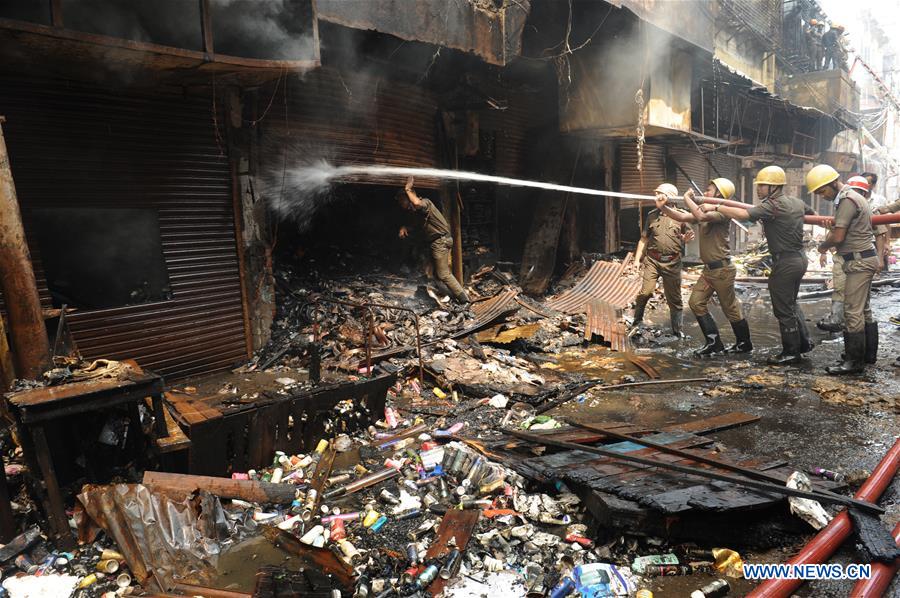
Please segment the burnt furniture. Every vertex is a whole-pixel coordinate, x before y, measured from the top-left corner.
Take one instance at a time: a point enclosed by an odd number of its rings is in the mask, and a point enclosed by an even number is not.
[[[361,381],[325,384],[290,395],[269,398],[262,397],[250,403],[236,405],[222,403],[222,395],[203,397],[175,392],[166,393],[166,401],[173,408],[174,416],[185,429],[190,439],[187,472],[194,475],[224,476],[271,464],[274,453],[279,450],[291,455],[312,450],[319,439],[324,437],[326,421],[334,417],[333,409],[337,403],[350,399],[357,405],[365,405],[373,423],[383,415],[388,388],[396,382],[396,375],[392,374]]]
[[[151,397],[155,419],[154,435],[161,437],[167,436],[162,399],[164,383],[162,377],[133,366],[125,379],[97,379],[26,390],[6,394],[10,410],[16,422],[25,458],[28,465],[33,489],[40,500],[47,515],[55,539],[61,547],[68,548],[74,545],[65,511],[64,499],[56,474],[45,428],[50,422],[89,412],[98,412],[120,405],[128,405],[130,424],[129,433],[141,443],[143,438],[138,405],[147,397]]]

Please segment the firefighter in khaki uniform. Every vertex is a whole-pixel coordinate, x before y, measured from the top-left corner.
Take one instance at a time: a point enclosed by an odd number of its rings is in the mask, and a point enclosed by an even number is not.
[[[665,297],[670,311],[670,319],[673,335],[682,337],[683,305],[681,294],[682,252],[683,242],[693,240],[693,232],[686,224],[679,222],[654,209],[648,216],[635,256],[635,263],[641,263],[642,288],[636,299],[633,327],[639,326],[642,322],[646,306],[656,287],[658,278],[662,277]],[[655,189],[657,199],[664,198],[675,198],[678,194],[677,187],[668,183],[663,183]]]
[[[737,207],[703,204],[703,212],[718,211],[730,218],[741,220],[761,221],[773,263],[768,285],[773,312],[779,323],[783,351],[766,359],[769,365],[786,365],[800,363],[803,354],[814,349],[805,322],[805,318],[797,302],[801,280],[807,269],[807,259],[803,249],[803,218],[808,209],[801,199],[788,196],[782,192],[787,179],[784,170],[773,164],[758,171],[754,181],[760,203],[748,209]]]
[[[844,289],[846,276],[843,269],[843,260],[839,254],[835,252],[832,257],[832,284],[833,288],[831,309],[831,313],[816,324],[818,328],[831,332],[841,332],[844,328]],[[863,176],[856,175],[849,178],[844,186],[849,187],[870,201],[871,190],[873,185]],[[876,241],[876,249],[879,255],[885,255],[886,240],[889,229],[884,225],[878,225],[873,228]],[[820,258],[820,265],[824,267],[826,263],[826,253],[821,253]],[[883,261],[880,265],[879,272],[883,267]],[[874,360],[869,362],[867,358],[867,363],[876,363]],[[835,211],[837,207],[837,200],[835,200]],[[872,175],[877,180],[876,175]]]
[[[844,288],[844,353],[842,361],[839,365],[826,368],[827,373],[835,375],[860,373],[864,369],[869,346],[873,353],[877,352],[877,323],[873,319],[869,304],[869,297],[872,280],[879,267],[881,257],[876,249],[871,219],[871,209],[867,200],[841,181],[838,172],[829,165],[821,164],[816,166],[807,173],[806,181],[809,192],[837,202],[833,227],[819,246],[819,251],[823,253],[834,247],[843,260],[843,269],[846,276]]]
[[[708,305],[713,294],[717,294],[722,310],[730,323],[737,342],[728,349],[728,353],[746,353],[752,350],[749,326],[741,311],[741,306],[736,297],[734,286],[736,271],[729,254],[730,219],[718,212],[703,212],[694,201],[694,190],[688,190],[683,197],[690,214],[673,209],[666,204],[667,199],[656,199],[657,209],[669,217],[684,223],[699,223],[699,252],[704,268],[693,288],[689,301],[689,306],[694,314],[704,335],[705,345],[693,353],[700,356],[726,351],[715,321],[709,312]],[[728,199],[734,195],[735,185],[725,177],[710,180],[704,196]]]

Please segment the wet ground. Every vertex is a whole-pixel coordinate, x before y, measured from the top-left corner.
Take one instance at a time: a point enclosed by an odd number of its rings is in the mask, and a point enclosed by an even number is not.
[[[596,392],[583,403],[572,402],[557,411],[579,419],[628,421],[653,426],[702,418],[732,411],[746,411],[761,416],[761,421],[713,435],[715,439],[749,454],[786,460],[800,468],[822,467],[847,473],[861,469],[872,470],[900,433],[900,413],[896,406],[900,391],[900,369],[892,366],[900,345],[900,329],[887,320],[900,311],[900,289],[880,289],[873,292],[872,308],[880,324],[880,362],[862,375],[837,381],[869,395],[879,393],[895,402],[893,410],[883,402],[858,406],[826,401],[813,389],[834,381],[829,377],[823,381],[823,368],[837,361],[843,344],[837,337],[816,329],[814,323],[830,310],[830,298],[802,303],[816,347],[803,365],[784,368],[766,367],[765,356],[771,350],[779,349],[777,323],[772,316],[765,287],[755,287],[741,296],[756,348],[751,355],[722,357],[700,360],[691,357],[690,350],[698,345],[701,335],[695,322],[686,323],[686,332],[691,338],[636,351],[653,357],[652,364],[660,370],[663,378],[680,378],[708,375],[724,378],[723,393],[704,394],[704,385],[633,388],[628,392]],[[610,353],[597,347],[563,355],[560,364],[566,371],[583,371],[586,375],[616,378],[629,373],[639,380],[645,378],[629,365],[619,365],[620,371],[608,371]],[[686,596],[712,579],[708,575],[665,579],[649,586],[657,597]],[[803,596],[848,596],[853,582],[816,582],[806,584],[797,594]],[[900,519],[900,479],[896,479],[879,502],[888,511],[882,519],[892,528]],[[795,545],[759,554],[744,554],[746,562],[784,562],[804,544],[804,539]],[[843,546],[832,562],[844,563],[863,562],[850,541]],[[669,313],[664,309],[654,311],[649,320],[667,329]],[[743,595],[754,585],[741,579],[732,585],[732,595]],[[890,596],[900,595],[900,582],[895,580]],[[712,311],[718,322],[727,322],[717,307]],[[722,331],[726,343],[733,338],[728,328]],[[745,384],[749,380],[770,384]]]
[[[648,357],[664,378],[715,377],[716,383],[633,388],[626,392],[593,392],[583,403],[573,401],[556,412],[581,419],[628,421],[652,427],[743,410],[761,416],[760,422],[717,433],[712,438],[754,456],[785,460],[801,468],[822,467],[847,473],[874,468],[900,431],[900,369],[892,365],[900,347],[900,329],[887,321],[890,316],[900,314],[900,289],[884,288],[874,291],[872,304],[881,332],[880,362],[862,375],[839,380],[824,375],[823,367],[836,362],[843,346],[839,337],[816,329],[815,322],[830,311],[830,298],[802,302],[808,326],[817,346],[802,365],[775,369],[765,365],[766,354],[780,349],[780,341],[764,285],[744,285],[740,294],[756,348],[752,354],[699,360],[690,355],[702,336],[692,316],[686,311],[685,340],[647,333],[648,342],[638,346],[635,353]],[[641,381],[647,377],[619,355],[599,346],[571,349],[544,366],[549,369],[617,382],[627,375]],[[259,566],[284,562],[288,555],[259,539],[234,548],[220,558],[220,586],[247,591],[252,588],[254,573]],[[277,378],[305,379],[304,371],[286,367],[277,372],[230,373],[194,383],[198,395],[216,394],[226,383],[236,397],[259,392],[277,392],[285,385]],[[686,596],[714,578],[704,575],[664,578],[647,586],[657,597]],[[792,544],[759,553],[743,551],[746,562],[784,562],[812,537],[811,533]],[[817,582],[804,585],[798,596],[847,596],[853,582]],[[895,480],[879,503],[888,510],[883,520],[892,527],[900,518],[900,481]],[[864,561],[849,541],[831,562],[848,563]],[[648,313],[650,323],[668,331],[668,311],[664,308]],[[754,586],[749,581],[733,580],[731,596],[743,595]],[[726,322],[721,332],[727,345],[734,339]],[[716,305],[712,312],[719,323],[726,321]],[[894,582],[891,595],[900,595],[900,582]],[[289,559],[291,569],[302,565]]]

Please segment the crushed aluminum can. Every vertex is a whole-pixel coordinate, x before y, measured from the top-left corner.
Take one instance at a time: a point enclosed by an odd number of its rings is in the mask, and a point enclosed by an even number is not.
[[[416,543],[412,542],[407,544],[406,549],[407,560],[411,566],[419,565],[419,556],[418,549]]]
[[[363,519],[362,525],[366,528],[371,527],[381,516],[381,514],[373,510],[368,511]]]
[[[549,598],[564,598],[574,592],[576,588],[576,585],[574,581],[571,577],[565,577],[552,591]]]
[[[571,543],[576,543],[586,548],[593,548],[594,542],[590,539],[585,537],[578,534],[567,534],[565,537],[565,541]]]
[[[725,579],[717,579],[691,593],[690,598],[720,598],[726,596],[730,590],[730,585]]]
[[[461,554],[458,549],[454,549],[449,552],[444,563],[439,572],[440,577],[445,580],[449,580],[455,575],[459,568],[461,563]]]
[[[132,582],[132,578],[127,572],[123,572],[118,575],[116,579],[116,583],[119,588],[124,588],[130,586]]]
[[[332,541],[338,541],[346,538],[346,530],[343,519],[334,519],[331,522],[330,530],[331,529],[330,537]]]
[[[384,502],[391,505],[399,505],[401,501],[399,498],[392,493],[387,489],[383,489],[379,494],[379,498]]]
[[[324,527],[321,525],[316,525],[307,531],[299,540],[303,543],[307,545],[312,545],[316,539],[316,538],[321,537],[324,531]]]
[[[395,520],[400,521],[411,519],[418,517],[422,515],[422,511],[419,509],[412,509],[395,515]]]
[[[377,533],[384,525],[388,519],[386,515],[381,515],[371,527],[369,527],[369,533]]]
[[[416,578],[416,585],[421,588],[425,588],[433,582],[437,576],[439,571],[437,565],[430,565]]]

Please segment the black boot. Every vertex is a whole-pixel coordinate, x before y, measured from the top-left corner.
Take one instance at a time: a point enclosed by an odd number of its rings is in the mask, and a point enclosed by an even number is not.
[[[780,324],[780,330],[783,348],[780,354],[771,356],[767,359],[767,363],[771,365],[789,365],[799,363],[803,360],[800,350],[801,346],[801,337],[798,327],[789,328]]]
[[[647,304],[650,298],[650,297],[638,296],[636,299],[635,305],[633,322],[632,326],[635,327],[639,326],[642,322]]]
[[[845,349],[844,353],[845,357],[844,361],[838,365],[826,368],[826,373],[833,375],[857,374],[863,371],[865,366],[864,362],[866,347],[866,336],[864,332],[844,332]]]
[[[699,325],[704,336],[705,342],[704,346],[694,351],[694,354],[698,356],[704,356],[722,352],[725,348],[723,344],[716,324],[712,316],[708,313],[701,316],[696,316]]]
[[[683,338],[683,334],[682,330],[683,324],[683,310],[674,310],[670,308],[670,321],[673,335],[678,338]]]
[[[875,364],[877,360],[877,356],[879,340],[878,324],[877,322],[865,323],[865,356],[864,360],[866,364]]]
[[[843,318],[844,303],[841,301],[832,301],[831,308],[831,312],[829,316],[820,320],[816,325],[819,329],[831,332],[840,332],[843,328],[844,321]]]
[[[731,326],[735,335],[736,343],[727,349],[727,353],[747,353],[753,350],[753,346],[751,340],[749,326],[745,318],[735,322],[731,322]]]
[[[815,346],[810,337],[803,312],[798,305],[794,308],[797,316],[798,330],[800,337],[800,348],[799,352],[802,354],[812,351]]]

